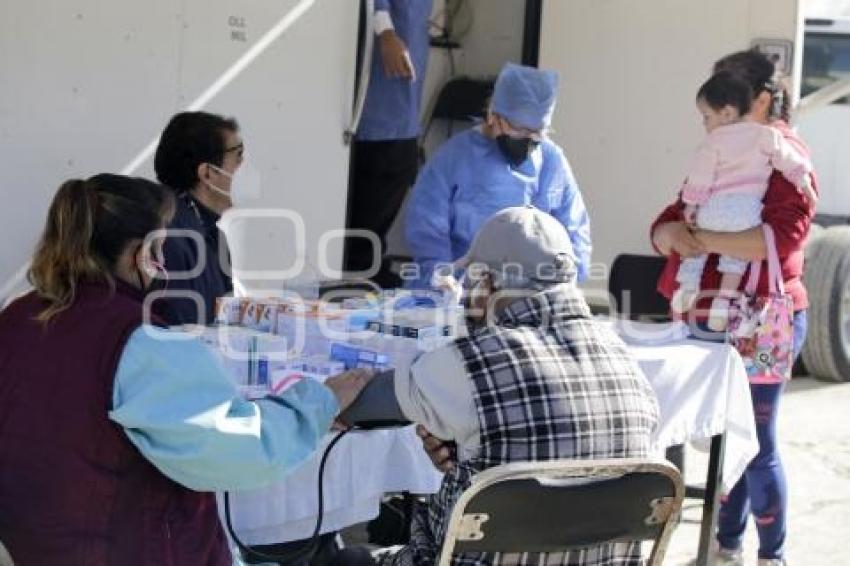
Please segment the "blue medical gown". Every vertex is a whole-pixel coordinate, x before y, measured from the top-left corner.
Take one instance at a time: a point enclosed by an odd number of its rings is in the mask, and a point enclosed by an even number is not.
[[[432,0],[375,0],[375,10],[389,11],[395,31],[407,45],[416,74],[416,81],[400,78],[390,78],[385,75],[379,47],[376,43],[371,64],[370,80],[363,112],[356,136],[360,141],[379,141],[417,138],[420,132],[420,108],[429,52],[429,20],[432,9]]]
[[[201,491],[256,489],[279,480],[313,455],[324,439],[339,408],[335,396],[327,387],[309,379],[303,380],[272,400],[247,401],[242,398],[216,356],[200,341],[180,332],[143,326],[132,333],[122,353],[113,388],[113,405],[108,417],[123,428],[132,443],[166,476],[188,488]]]
[[[477,127],[454,136],[443,145],[421,172],[412,193],[407,211],[406,226],[407,244],[420,268],[418,280],[408,282],[415,287],[428,287],[435,264],[452,262],[467,252],[480,226],[493,214],[505,208],[530,204],[551,214],[565,226],[571,239],[578,262],[578,281],[586,279],[590,263],[591,247],[589,218],[577,184],[563,151],[552,141],[545,139],[518,168],[512,168],[501,153],[495,141],[483,135]]]

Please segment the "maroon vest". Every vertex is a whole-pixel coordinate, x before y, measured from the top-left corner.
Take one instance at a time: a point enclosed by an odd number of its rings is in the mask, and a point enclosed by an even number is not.
[[[165,477],[133,446],[120,426],[109,420],[114,378],[127,337],[142,323],[141,293],[122,283],[113,295],[106,286],[82,285],[71,308],[55,316],[46,327],[33,319],[46,305],[32,292],[0,312],[0,540],[5,544],[17,565],[230,565],[230,554],[217,515],[214,495],[191,491]]]

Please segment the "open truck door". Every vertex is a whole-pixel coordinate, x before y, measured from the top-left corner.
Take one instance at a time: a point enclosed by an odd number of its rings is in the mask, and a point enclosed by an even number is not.
[[[48,206],[62,180],[107,171],[153,178],[152,156],[158,136],[173,113],[195,108],[238,118],[246,145],[246,158],[262,175],[261,191],[247,199],[246,206],[271,211],[283,208],[298,211],[306,232],[297,239],[290,218],[274,214],[232,226],[236,232],[232,242],[235,266],[267,273],[291,266],[297,253],[315,258],[320,235],[345,226],[349,150],[343,135],[351,126],[355,95],[360,3],[328,0],[259,0],[247,3],[155,0],[143,3],[52,0],[45,2],[6,2],[0,24],[0,69],[0,137],[3,149],[0,159],[0,182],[5,203],[0,209],[0,303],[23,287],[27,263],[44,225]],[[343,241],[338,239],[327,243],[327,263],[336,269],[341,268]]]

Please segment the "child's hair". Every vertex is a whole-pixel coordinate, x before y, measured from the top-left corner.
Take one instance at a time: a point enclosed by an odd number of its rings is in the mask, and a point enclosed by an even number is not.
[[[782,75],[776,70],[775,65],[765,54],[754,48],[749,50],[736,52],[728,55],[717,61],[714,66],[714,72],[730,72],[751,86],[754,98],[762,92],[768,92],[772,98],[772,103],[769,108],[769,119],[780,119],[786,122],[790,122],[791,106],[791,97],[785,85]]]
[[[707,80],[700,88],[697,94],[697,100],[702,100],[713,110],[718,111],[727,106],[735,108],[741,116],[748,114],[751,108],[753,97],[753,91],[749,84],[732,73],[725,71],[720,71]]]

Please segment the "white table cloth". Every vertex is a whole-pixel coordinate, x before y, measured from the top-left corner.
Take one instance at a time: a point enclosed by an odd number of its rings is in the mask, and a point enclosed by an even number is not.
[[[730,490],[758,449],[751,399],[745,369],[737,352],[728,345],[702,342],[684,338],[682,329],[674,325],[616,324],[617,331],[627,343],[658,396],[661,416],[656,442],[659,450],[689,441],[706,439],[725,431],[727,435],[723,474],[724,491]],[[325,472],[325,510],[322,532],[330,532],[377,517],[381,497],[385,492],[408,491],[422,494],[433,493],[438,489],[441,477],[430,464],[412,427],[400,429],[350,433],[332,451]],[[313,458],[280,482],[261,490],[233,494],[231,500],[234,528],[246,544],[272,544],[307,538],[313,533],[317,510],[317,475],[323,446]]]
[[[332,450],[326,463],[324,489],[324,515],[322,532],[332,532],[360,522],[369,521],[377,516],[383,493],[403,491],[426,494],[435,492],[439,487],[442,476],[434,470],[412,426],[399,429],[349,432]],[[251,545],[279,543],[308,538],[312,535],[315,526],[318,503],[317,494],[317,482],[320,460],[326,445],[334,437],[330,434],[316,455],[280,482],[263,489],[231,494],[231,511],[235,530],[242,541]],[[223,503],[219,496],[219,511],[223,513]]]
[[[728,492],[742,475],[747,465],[758,452],[758,444],[750,390],[745,368],[737,351],[731,345],[712,343],[686,338],[687,332],[678,324],[663,325],[621,322],[616,330],[628,345],[655,392],[659,402],[661,418],[656,436],[656,445],[661,449],[691,441],[707,440],[716,434],[726,433],[725,455],[722,469],[722,492]]]

